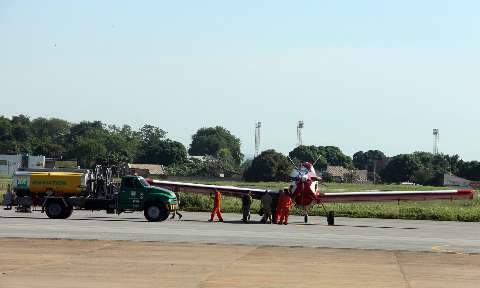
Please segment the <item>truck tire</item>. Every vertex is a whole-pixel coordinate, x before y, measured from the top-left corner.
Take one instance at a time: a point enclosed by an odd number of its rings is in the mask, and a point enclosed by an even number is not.
[[[62,219],[66,219],[68,218],[72,215],[73,211],[73,208],[71,207],[66,207],[65,212],[62,216],[61,220]]]
[[[54,219],[64,219],[66,218],[71,215],[69,215],[66,217],[67,213],[67,208],[64,204],[59,201],[50,201],[46,204],[45,211],[46,214],[49,218]]]
[[[144,211],[144,215],[147,220],[151,222],[156,222],[163,221],[167,219],[169,215],[169,211],[167,211],[162,203],[152,203],[146,205]]]

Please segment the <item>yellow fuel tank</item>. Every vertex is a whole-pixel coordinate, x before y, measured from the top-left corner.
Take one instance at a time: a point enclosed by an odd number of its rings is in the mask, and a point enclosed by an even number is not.
[[[16,190],[28,191],[32,193],[44,193],[48,191],[66,194],[76,194],[82,191],[86,186],[86,176],[84,173],[72,172],[39,172],[17,171],[12,178],[13,188]]]

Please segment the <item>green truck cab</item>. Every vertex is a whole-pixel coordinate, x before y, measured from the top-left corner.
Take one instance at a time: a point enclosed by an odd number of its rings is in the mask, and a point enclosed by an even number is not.
[[[42,212],[44,211],[49,218],[56,219],[66,219],[72,214],[73,210],[88,210],[95,211],[104,210],[108,213],[114,213],[119,214],[125,212],[143,211],[146,219],[152,222],[164,221],[168,218],[169,214],[177,209],[177,200],[174,192],[167,189],[152,186],[141,176],[132,175],[122,177],[120,185],[113,185],[112,189],[106,189],[109,191],[116,191],[102,195],[94,198],[90,195],[77,195],[73,196],[57,195],[46,196],[42,206]]]
[[[120,213],[124,211],[139,211],[143,210],[147,220],[152,221],[162,221],[166,219],[171,211],[175,211],[177,204],[177,200],[175,195],[172,191],[165,189],[153,186],[146,182],[144,178],[139,176],[126,176],[122,178],[118,193],[118,198],[117,213]]]

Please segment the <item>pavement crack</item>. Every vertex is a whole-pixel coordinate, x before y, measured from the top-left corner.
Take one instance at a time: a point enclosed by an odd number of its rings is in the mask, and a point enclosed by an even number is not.
[[[412,286],[410,284],[409,280],[408,280],[402,264],[401,263],[399,259],[398,254],[396,251],[394,254],[395,260],[399,268],[399,270],[402,276],[407,288],[412,288]]]

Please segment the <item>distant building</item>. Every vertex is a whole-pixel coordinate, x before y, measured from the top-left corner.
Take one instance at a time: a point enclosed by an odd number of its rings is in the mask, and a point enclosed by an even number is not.
[[[45,168],[45,156],[39,156],[23,155],[19,154],[17,155],[0,155],[0,174],[12,176],[14,172],[20,168],[36,169]]]
[[[452,187],[470,187],[472,181],[453,175],[449,174],[444,174],[443,181],[443,186]]]
[[[368,170],[350,170],[341,166],[332,166],[328,165],[325,172],[331,177],[334,182],[341,183],[371,183],[368,179]]]
[[[332,166],[328,165],[326,170],[325,173],[326,173],[331,177],[334,182],[341,183],[345,182],[346,175],[349,173],[349,170],[341,166]]]
[[[210,158],[212,158],[212,156],[204,155],[206,156],[194,156],[190,155],[186,158],[189,160],[197,160],[201,162],[203,162]]]
[[[163,165],[151,164],[127,164],[128,169],[127,174],[133,175],[137,175],[145,177],[156,176],[165,176],[166,174]]]

